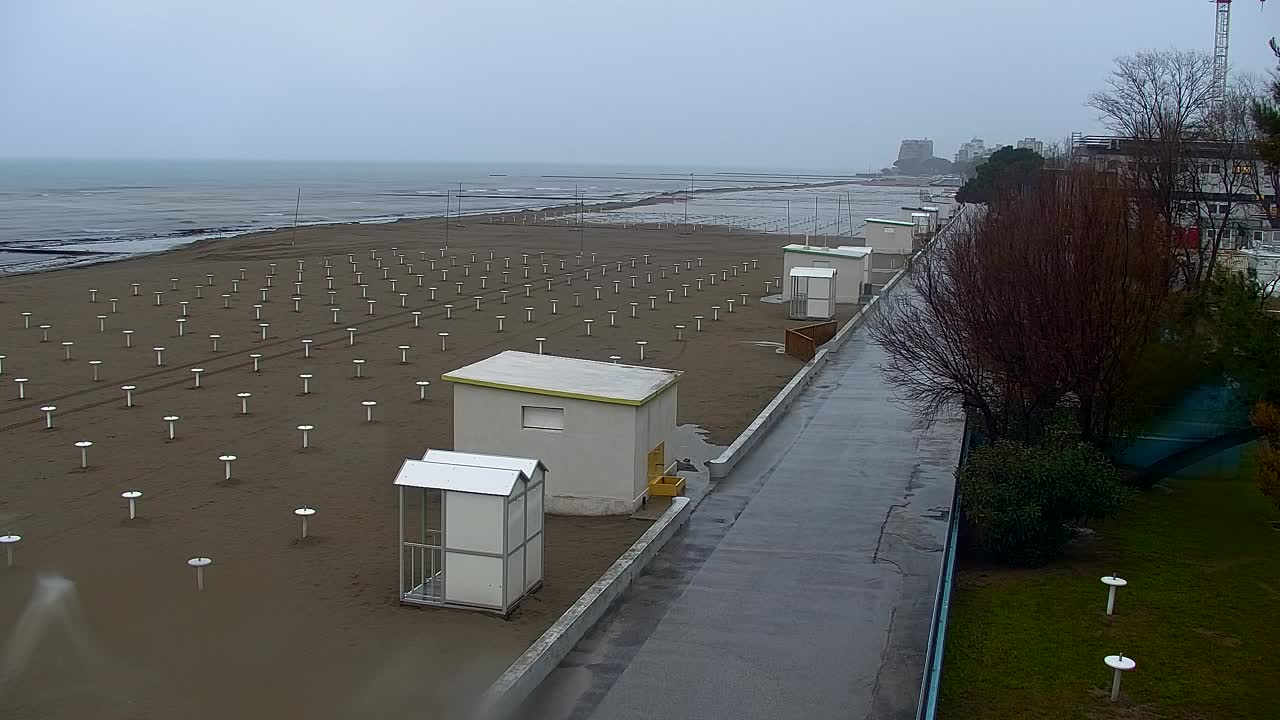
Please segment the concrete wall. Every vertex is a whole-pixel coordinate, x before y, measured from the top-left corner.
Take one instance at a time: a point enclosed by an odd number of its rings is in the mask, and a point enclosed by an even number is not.
[[[828,267],[836,270],[836,302],[842,304],[855,304],[860,302],[863,285],[868,282],[868,258],[855,258],[833,254],[822,256],[806,253],[784,251],[783,256],[784,263],[782,297],[785,303],[791,301],[790,271],[796,267]]]
[[[636,408],[632,406],[541,395],[454,383],[454,450],[535,458],[547,465],[546,511],[553,514],[582,515],[629,514],[638,507],[635,476]],[[521,408],[525,405],[564,409],[564,431],[522,428]]]
[[[622,594],[691,515],[692,506],[688,498],[676,497],[663,515],[537,640],[500,676],[486,692],[473,718],[477,720],[498,720],[511,717],[513,712],[560,663],[605,612]]]

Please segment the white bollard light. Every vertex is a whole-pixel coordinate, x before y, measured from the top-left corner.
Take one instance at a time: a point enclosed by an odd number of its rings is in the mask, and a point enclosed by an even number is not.
[[[1108,596],[1106,606],[1106,615],[1113,615],[1114,607],[1118,589],[1127,585],[1127,581],[1119,576],[1116,572],[1110,575],[1101,577],[1101,582],[1108,587]]]
[[[423,401],[427,400],[427,393],[431,383],[428,381],[420,380],[415,382],[415,384],[418,388],[419,392],[419,400]]]
[[[192,368],[191,371],[194,376],[194,384],[193,389],[198,389],[201,387],[200,380],[201,375],[205,370],[202,368]]]
[[[102,362],[101,360],[91,360],[87,362],[90,365],[92,373],[92,378],[94,382],[98,382],[100,378],[99,377],[99,369]]]
[[[134,406],[132,398],[132,392],[137,389],[135,385],[124,385],[120,388],[125,392],[126,398],[126,407],[130,408]]]
[[[1113,703],[1118,700],[1120,692],[1122,674],[1136,668],[1136,662],[1132,659],[1124,656],[1122,652],[1115,655],[1109,655],[1104,658],[1104,662],[1113,672],[1113,681],[1110,695],[1110,699]]]
[[[94,444],[90,441],[79,441],[74,444],[80,451],[81,458],[80,465],[81,469],[86,469],[88,466],[88,448]]]
[[[366,422],[373,422],[373,408],[377,405],[376,401],[362,401],[362,405],[366,408]]]
[[[259,353],[252,353],[248,356],[252,359],[252,372],[256,373],[260,372],[260,361],[263,355]]]
[[[133,520],[137,518],[137,502],[143,495],[142,491],[131,490],[121,493],[121,497],[127,501],[128,507],[128,519]]]
[[[301,518],[301,538],[305,540],[308,536],[308,519],[316,513],[315,509],[306,506],[295,509],[294,514]]]
[[[47,405],[39,408],[45,415],[46,423],[46,429],[53,429],[53,419],[52,421],[53,412],[57,410],[56,406],[51,405]]]
[[[13,567],[15,560],[15,550],[16,546],[22,539],[20,535],[12,534],[0,536],[0,544],[4,544],[6,551],[7,567]]]
[[[240,414],[244,415],[248,414],[247,402],[250,397],[252,397],[252,393],[246,392],[241,392],[236,395],[240,400],[241,408]]]
[[[157,346],[152,348],[153,352],[155,353],[156,361],[155,363],[157,367],[163,366],[163,353],[165,349],[163,346]]]
[[[297,426],[297,429],[302,432],[302,449],[309,449],[309,435],[310,431],[314,430],[314,426],[305,424]]]
[[[176,423],[181,417],[174,415],[164,416],[163,420],[167,423],[168,429],[168,439],[173,441],[176,437]]]
[[[642,363],[645,358],[645,348],[648,342],[644,341],[635,341],[639,349],[639,358]]]
[[[198,591],[203,591],[204,587],[204,568],[212,564],[212,559],[205,557],[196,557],[188,560],[187,563],[190,567],[196,568],[197,586]]]
[[[25,384],[30,381],[28,378],[20,377],[13,380],[18,386],[18,399],[21,400],[25,399]]]
[[[237,456],[228,454],[220,455],[218,459],[224,463],[224,480],[232,480],[232,464],[237,458]]]

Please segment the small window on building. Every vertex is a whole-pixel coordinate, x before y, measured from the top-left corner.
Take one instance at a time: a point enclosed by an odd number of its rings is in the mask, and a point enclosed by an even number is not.
[[[1219,214],[1229,214],[1229,205],[1225,204],[1221,204],[1223,205],[1219,205]]]
[[[564,409],[532,406],[522,406],[522,427],[526,429],[560,430],[564,430]]]
[[[1218,210],[1218,206],[1215,204],[1208,204],[1208,212],[1211,214],[1217,214]]]

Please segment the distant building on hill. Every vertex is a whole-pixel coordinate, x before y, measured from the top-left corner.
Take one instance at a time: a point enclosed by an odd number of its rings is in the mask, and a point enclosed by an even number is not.
[[[934,144],[932,140],[927,139],[908,139],[902,140],[897,160],[898,164],[907,163],[921,163],[932,158],[934,151]]]
[[[1027,137],[1017,142],[1016,147],[1018,149],[1029,149],[1040,155],[1044,156],[1044,143],[1033,137]]]
[[[982,156],[987,153],[983,139],[975,137],[969,141],[962,144],[956,154],[955,160],[956,164],[965,163]]]

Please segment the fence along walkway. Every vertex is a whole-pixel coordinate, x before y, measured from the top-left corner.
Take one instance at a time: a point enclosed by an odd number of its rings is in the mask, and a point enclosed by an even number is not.
[[[734,469],[697,508],[685,533],[672,540],[622,600],[553,672],[525,706],[523,717],[619,720],[657,717],[758,719],[839,717],[914,718],[962,434],[962,421],[948,418],[924,432],[893,399],[875,366],[884,356],[859,328],[752,453]],[[912,292],[906,282],[893,292]]]

